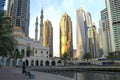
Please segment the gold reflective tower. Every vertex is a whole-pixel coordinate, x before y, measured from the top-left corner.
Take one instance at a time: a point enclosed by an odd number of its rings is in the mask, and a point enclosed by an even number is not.
[[[73,52],[73,47],[72,34],[72,22],[70,16],[68,14],[64,13],[62,16],[60,23],[60,57],[61,57],[66,53],[71,57],[73,57],[73,54],[72,56]]]
[[[43,38],[43,46],[45,47],[49,47],[50,50],[49,51],[50,54],[49,57],[53,57],[53,28],[51,22],[48,20],[47,19],[44,23],[42,36]]]

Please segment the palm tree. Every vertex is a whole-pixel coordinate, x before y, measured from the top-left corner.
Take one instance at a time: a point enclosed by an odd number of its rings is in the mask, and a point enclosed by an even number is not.
[[[17,42],[12,35],[12,26],[10,26],[10,18],[4,16],[3,13],[0,13],[0,56],[5,57],[11,57],[14,50],[15,50],[17,43]]]
[[[62,57],[61,59],[64,60],[64,64],[66,67],[67,63],[67,59],[68,61],[70,59],[69,55],[65,52]]]
[[[91,54],[89,53],[85,53],[83,57],[83,59],[86,59],[87,61],[88,64],[88,60],[92,58]]]

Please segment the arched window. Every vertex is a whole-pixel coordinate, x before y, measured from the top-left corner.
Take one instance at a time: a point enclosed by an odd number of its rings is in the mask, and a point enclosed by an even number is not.
[[[51,63],[52,66],[55,66],[56,64],[55,60],[54,62],[53,60]]]
[[[62,63],[61,60],[58,60],[57,63],[60,63],[58,64]]]
[[[44,51],[41,51],[41,55],[43,52]]]
[[[36,62],[36,66],[39,66],[39,63],[37,59]]]
[[[49,61],[47,60],[45,64],[47,65],[45,66],[49,66]]]
[[[43,61],[41,59],[40,64],[40,66],[43,66]]]
[[[6,66],[10,66],[10,59],[7,59],[6,62]]]

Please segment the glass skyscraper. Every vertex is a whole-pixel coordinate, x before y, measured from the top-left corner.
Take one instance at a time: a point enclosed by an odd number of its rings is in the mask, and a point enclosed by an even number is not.
[[[80,59],[81,60],[85,52],[86,54],[87,52],[87,28],[86,19],[85,12],[82,8],[78,8],[80,9],[77,9],[76,13],[77,17],[76,16],[77,21],[76,19],[77,23],[76,30],[76,41],[77,39],[76,44],[76,50],[77,50],[76,54],[76,58]]]
[[[5,1],[7,0],[0,0],[0,12],[4,9]]]
[[[108,16],[110,31],[110,36],[111,34],[110,38],[111,42],[111,46],[112,50],[111,48],[112,53],[114,51],[120,51],[120,1],[118,0],[106,0],[106,5]]]
[[[30,11],[30,0],[8,0],[8,1],[7,16],[11,17],[11,24],[14,26],[18,26],[22,28],[24,33],[25,33],[26,36],[29,36],[29,25]]]
[[[43,47],[49,47],[49,53],[50,53],[49,57],[53,57],[53,28],[51,22],[48,20],[44,21],[44,23],[42,32],[43,34],[42,33],[43,41]]]

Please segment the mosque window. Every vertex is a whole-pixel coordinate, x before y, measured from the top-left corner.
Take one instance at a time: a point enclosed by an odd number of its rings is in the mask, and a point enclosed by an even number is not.
[[[43,51],[40,52],[43,53]]]
[[[37,54],[37,51],[34,52]]]

